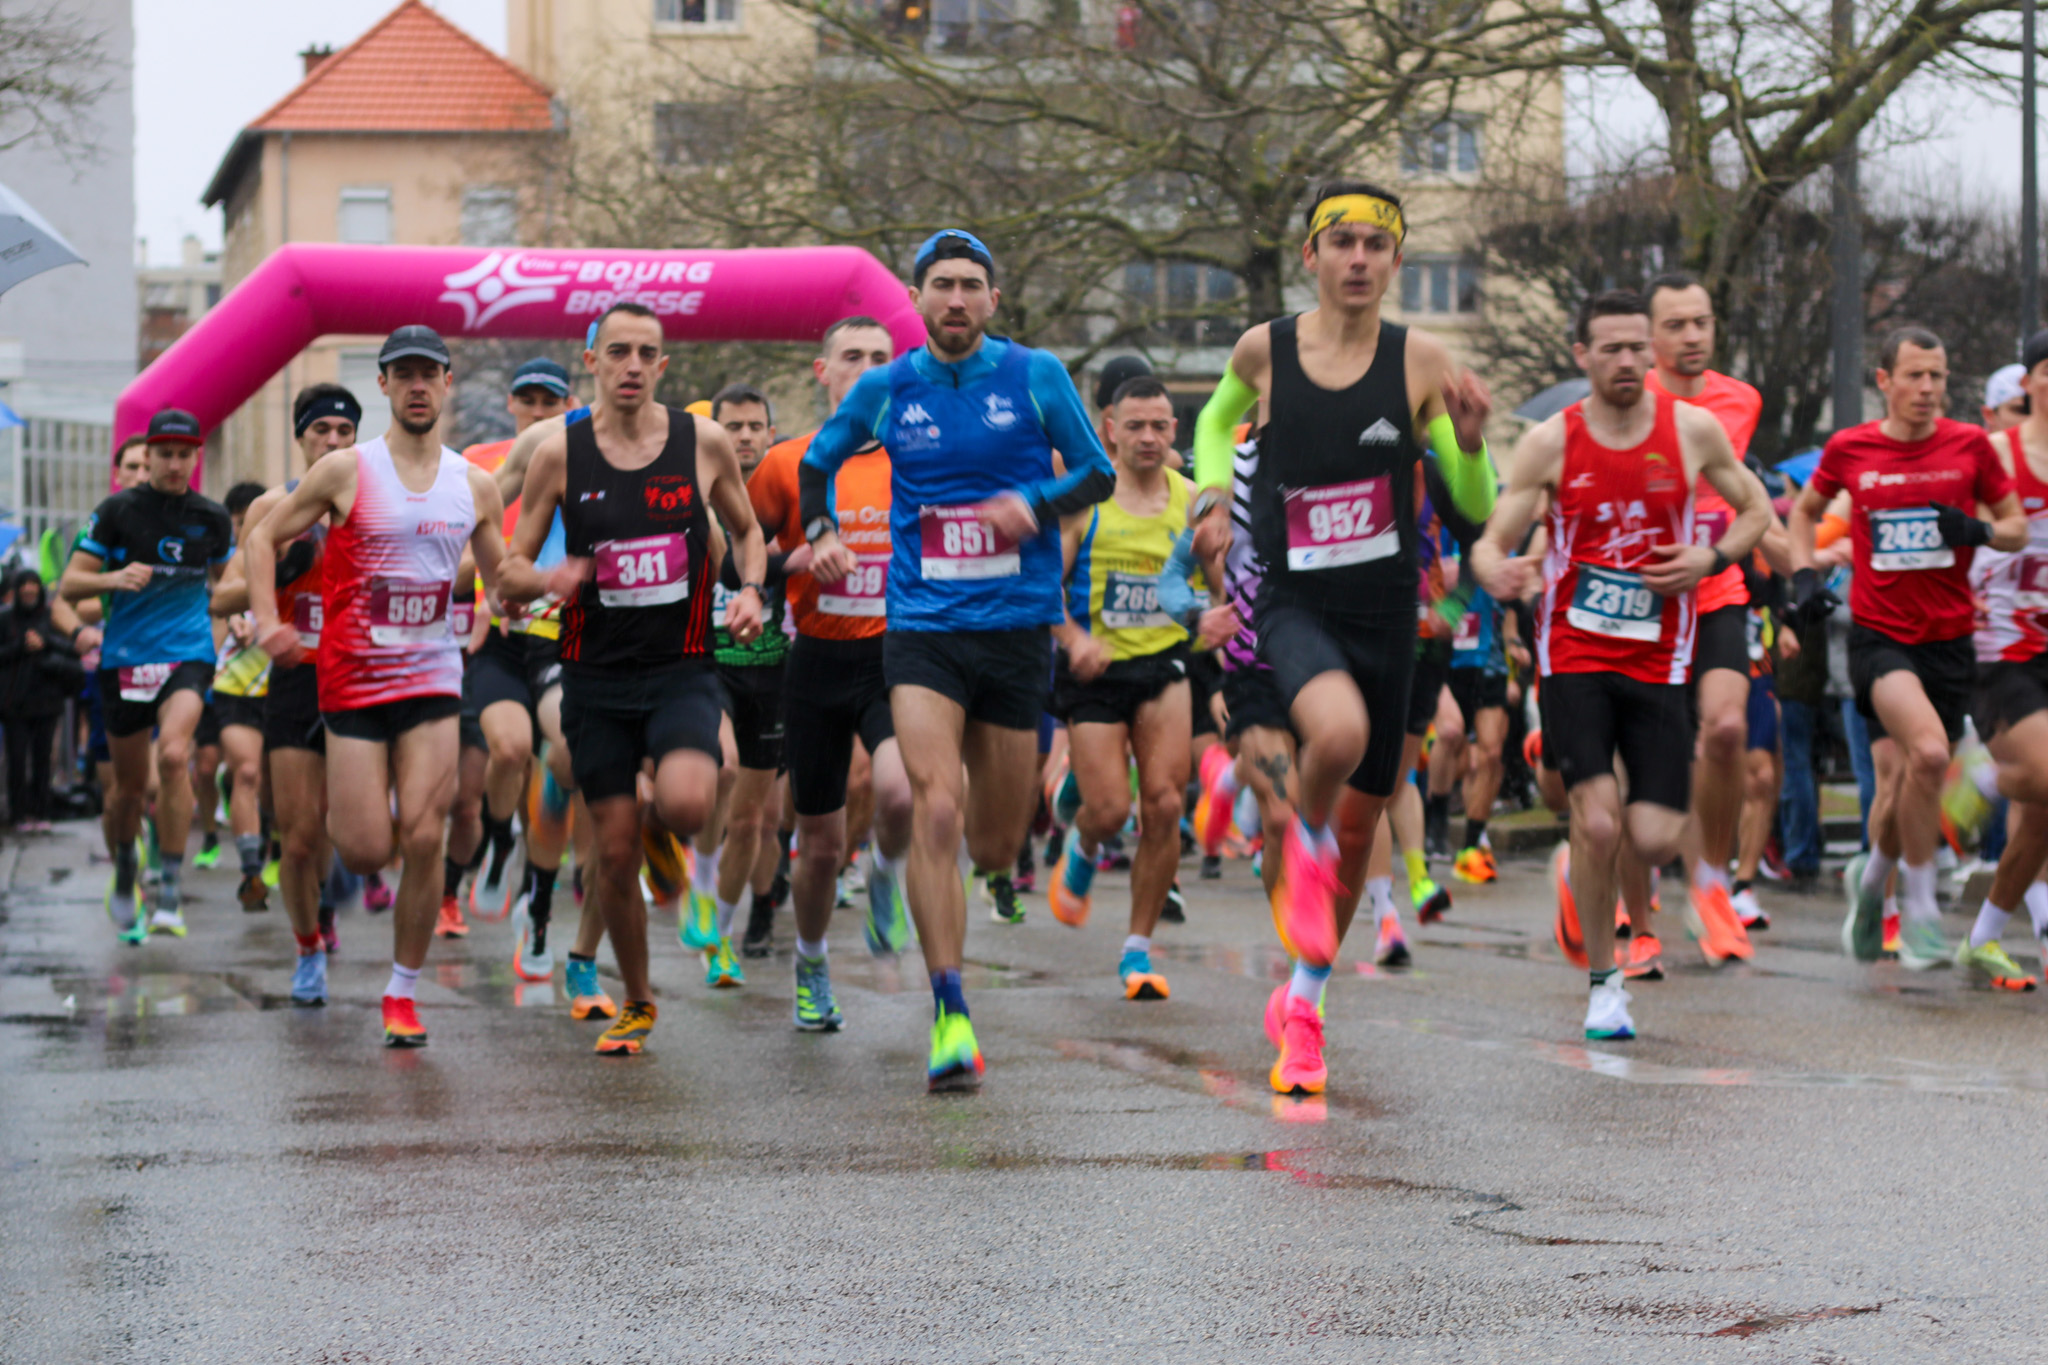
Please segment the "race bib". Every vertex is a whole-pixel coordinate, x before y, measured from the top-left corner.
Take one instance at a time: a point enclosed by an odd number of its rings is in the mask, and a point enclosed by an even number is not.
[[[1652,643],[1660,638],[1662,626],[1662,598],[1643,583],[1638,574],[1581,564],[1577,566],[1577,586],[1566,616],[1570,625],[1591,634]]]
[[[122,668],[117,672],[120,700],[137,703],[153,703],[177,666],[175,663],[153,663]]]
[[[1468,653],[1478,650],[1481,642],[1481,611],[1468,608],[1457,624],[1452,640],[1453,651],[1459,653]]]
[[[599,542],[594,548],[595,578],[601,604],[610,607],[646,607],[686,601],[689,592],[687,539],[681,534],[668,534],[625,540]]]
[[[1312,571],[1377,560],[1398,554],[1400,547],[1399,528],[1394,524],[1390,477],[1383,475],[1348,483],[1287,490],[1285,499],[1289,570]]]
[[[1017,544],[977,520],[972,507],[927,507],[920,509],[921,556],[920,572],[927,580],[973,580],[1019,575],[1021,562]]]
[[[2022,552],[2017,568],[2014,606],[2017,613],[2033,616],[2038,624],[2048,624],[2048,555],[2031,548]]]
[[[473,631],[475,620],[475,600],[471,598],[451,604],[448,616],[451,635],[460,643],[466,644]]]
[[[449,637],[448,619],[451,589],[447,584],[383,578],[374,578],[371,583],[369,634],[372,644],[382,646],[433,644],[444,641]]]
[[[727,611],[731,601],[736,594],[721,581],[713,583],[713,605],[712,614],[714,626],[721,629],[727,626]]]
[[[1106,575],[1100,615],[1105,627],[1112,630],[1170,627],[1175,624],[1172,617],[1160,607],[1157,578],[1112,572]]]
[[[886,616],[886,595],[889,560],[887,556],[859,556],[854,568],[836,584],[819,587],[818,610],[823,614],[847,617],[876,618]]]
[[[319,645],[321,632],[324,624],[324,604],[321,600],[302,593],[294,600],[293,625],[299,636],[302,647],[314,648]]]
[[[1725,509],[1695,510],[1693,523],[1694,545],[1710,548],[1717,544],[1732,523],[1731,513]]]
[[[1940,538],[1936,512],[1932,507],[1874,510],[1869,513],[1870,539],[1870,567],[1887,573],[1952,567],[1955,561],[1953,549],[1945,545]]]

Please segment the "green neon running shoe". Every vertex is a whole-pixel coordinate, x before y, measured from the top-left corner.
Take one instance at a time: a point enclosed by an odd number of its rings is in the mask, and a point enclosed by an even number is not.
[[[796,984],[794,1010],[794,1020],[797,1030],[813,1032],[834,1032],[843,1027],[844,1021],[833,993],[826,959],[809,959],[798,953],[795,962]]]
[[[734,952],[731,938],[718,939],[716,948],[705,950],[706,985],[713,988],[726,989],[742,987],[745,981],[743,968]]]
[[[969,1091],[978,1088],[985,1070],[985,1065],[967,1015],[941,1011],[932,1026],[930,1060],[928,1066],[928,1092]]]
[[[1955,955],[1955,966],[1969,973],[1976,984],[2012,991],[2030,991],[2036,988],[2036,981],[2009,956],[1998,941],[1994,940],[1981,946],[1972,946],[1967,936],[1958,945]]]
[[[688,895],[688,903],[678,930],[680,941],[685,948],[693,950],[710,950],[717,946],[720,940],[718,929],[716,903],[710,894],[693,888]]]

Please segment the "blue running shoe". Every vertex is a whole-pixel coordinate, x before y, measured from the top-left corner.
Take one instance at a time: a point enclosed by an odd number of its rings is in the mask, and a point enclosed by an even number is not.
[[[897,955],[910,946],[912,934],[901,881],[881,868],[879,858],[871,857],[866,876],[868,910],[863,922],[864,935],[870,953],[877,957]]]
[[[1170,997],[1169,985],[1163,975],[1154,971],[1147,952],[1128,950],[1122,954],[1118,969],[1127,1000],[1163,1000]]]
[[[1056,790],[1051,805],[1051,813],[1055,821],[1062,826],[1070,828],[1082,805],[1082,799],[1077,777],[1070,769],[1064,776]]]
[[[714,988],[737,988],[743,986],[745,981],[743,968],[733,950],[730,937],[718,940],[716,949],[707,950],[705,954],[706,972],[705,985]]]
[[[293,977],[290,994],[293,1004],[304,1006],[324,1006],[327,1001],[327,956],[324,950],[300,954]]]
[[[572,956],[567,961],[565,969],[565,985],[571,1000],[571,1017],[578,1021],[591,1018],[610,1019],[616,1017],[617,1007],[601,986],[595,960],[580,960]]]
[[[809,959],[798,953],[796,957],[796,985],[794,1009],[795,1027],[801,1031],[828,1032],[837,1031],[844,1025],[843,1017],[837,1007],[830,980],[827,959]]]

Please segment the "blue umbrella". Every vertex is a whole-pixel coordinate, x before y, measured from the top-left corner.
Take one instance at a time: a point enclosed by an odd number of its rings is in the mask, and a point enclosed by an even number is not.
[[[1817,447],[1787,457],[1776,464],[1774,469],[1802,486],[1810,480],[1822,454],[1821,449]]]

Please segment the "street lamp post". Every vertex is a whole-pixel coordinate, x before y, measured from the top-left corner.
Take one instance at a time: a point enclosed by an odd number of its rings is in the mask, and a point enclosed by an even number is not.
[[[2037,178],[2035,84],[2035,0],[2021,0],[2022,43],[2022,86],[2021,265],[2021,343],[2040,326],[2038,189]]]
[[[1837,431],[1863,421],[1863,350],[1865,315],[1862,293],[1862,251],[1860,206],[1857,201],[1858,152],[1853,137],[1835,158],[1832,170],[1831,217],[1833,292],[1832,343],[1833,358],[1832,423]],[[1847,64],[1854,41],[1854,0],[1832,0],[1832,36],[1838,63]]]

